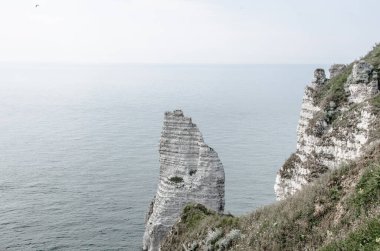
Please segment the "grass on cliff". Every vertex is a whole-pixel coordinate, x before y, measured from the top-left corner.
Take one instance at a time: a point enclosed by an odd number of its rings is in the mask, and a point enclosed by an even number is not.
[[[376,115],[380,114],[380,94],[378,94],[373,98],[372,98],[370,102],[371,102],[372,108],[374,110],[372,110]]]
[[[225,234],[234,229],[241,230],[241,238],[234,240],[228,250],[315,250],[319,249],[326,250],[376,250],[380,243],[379,227],[380,207],[380,148],[379,144],[369,150],[367,154],[358,160],[343,166],[337,170],[326,173],[312,184],[307,186],[295,195],[283,201],[275,203],[257,210],[251,214],[239,217],[234,217],[230,215],[220,215],[198,205],[190,205],[185,208],[180,222],[174,226],[172,235],[167,238],[164,243],[165,250],[184,250],[183,245],[188,246],[195,243],[193,251],[203,250],[202,242],[204,243],[210,231],[221,228]]]
[[[280,172],[280,176],[283,178],[290,178],[293,176],[294,166],[295,163],[299,163],[301,161],[299,157],[296,153],[292,153],[288,159],[285,162],[279,172]]]
[[[230,214],[219,214],[213,211],[208,209],[204,206],[200,204],[188,204],[183,210],[181,217],[181,221],[186,224],[186,229],[191,229],[198,225],[199,222],[207,218],[213,223],[214,227],[218,228],[235,227],[237,226],[239,221],[238,218],[234,217]]]
[[[317,105],[327,110],[331,100],[338,106],[347,101],[346,94],[345,95],[344,85],[352,71],[353,64],[350,64],[339,74],[333,78],[327,81],[327,83],[323,85],[313,92],[314,105]]]
[[[240,219],[229,214],[219,214],[216,212],[208,209],[204,206],[200,204],[190,204],[185,207],[181,215],[180,222],[173,227],[169,236],[168,235],[162,245],[162,250],[170,251],[171,250],[175,251],[184,250],[183,245],[187,246],[193,244],[193,240],[197,239],[201,236],[205,237],[212,231],[218,229],[222,230],[221,234],[223,235],[233,229],[239,226]]]
[[[323,85],[314,90],[312,90],[313,102],[315,106],[321,107],[322,110],[316,114],[312,120],[310,120],[309,125],[306,131],[309,134],[314,134],[318,136],[318,137],[322,136],[323,128],[319,128],[318,123],[324,121],[329,124],[331,124],[338,118],[340,114],[339,110],[336,110],[336,107],[340,107],[347,103],[347,96],[344,87],[344,85],[347,81],[349,75],[351,74],[353,65],[351,64],[346,67],[342,72],[333,78],[329,80]]]
[[[244,218],[242,227],[247,236],[246,240],[239,246],[235,250],[242,250],[247,247],[250,250],[301,250],[305,247],[313,249],[321,245],[326,238],[326,228],[333,221],[332,213],[337,206],[344,193],[341,177],[347,175],[352,167],[346,166],[339,170],[325,175],[318,180],[313,186],[307,186],[303,191],[284,201],[258,210],[252,214]]]
[[[347,237],[343,239],[338,241],[334,241],[321,249],[321,251],[325,251],[348,250],[366,250],[371,251],[376,250],[380,250],[380,217],[370,219],[357,229],[350,233]]]
[[[368,205],[372,205],[377,203],[380,198],[380,163],[375,163],[368,168],[362,176],[356,187],[355,193],[351,201],[353,209],[356,209],[357,214],[359,215],[362,213],[367,213]]]
[[[379,145],[369,151],[367,155],[360,159],[322,176],[311,185],[307,186],[300,192],[286,200],[258,210],[250,215],[241,218],[243,232],[247,237],[232,250],[300,250],[307,249],[314,250],[328,244],[332,241],[348,238],[346,234],[359,228],[376,217],[380,216],[380,151]],[[339,245],[343,243],[338,242],[333,245]]]
[[[371,64],[376,68],[379,69],[380,67],[380,43],[378,44],[376,44],[371,51],[366,54],[362,59],[363,59],[367,62]]]

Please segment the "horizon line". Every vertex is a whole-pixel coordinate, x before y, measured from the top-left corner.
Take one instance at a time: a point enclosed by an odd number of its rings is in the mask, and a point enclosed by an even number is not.
[[[186,62],[175,62],[171,63],[157,62],[78,62],[56,61],[0,61],[0,65],[10,64],[11,65],[16,65],[16,64],[20,65],[24,64],[31,65],[86,65],[132,65],[136,66],[140,65],[153,66],[179,66],[202,65],[206,66],[217,65],[235,66],[242,65],[330,65],[337,64],[337,62],[331,63],[311,62],[313,63],[291,63],[281,62],[275,63],[277,62],[259,63],[222,63],[208,63]]]

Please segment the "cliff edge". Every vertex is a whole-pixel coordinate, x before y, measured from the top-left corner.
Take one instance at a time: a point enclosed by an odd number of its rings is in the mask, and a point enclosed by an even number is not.
[[[250,250],[380,250],[380,99],[378,73],[380,69],[380,45],[376,45],[366,56],[349,65],[334,65],[330,70],[330,79],[327,78],[323,69],[317,69],[314,73],[314,79],[306,88],[297,133],[297,150],[285,163],[278,173],[275,188],[279,201],[239,217],[217,213],[197,204],[186,206],[177,222],[161,244],[162,250],[168,251],[235,250],[243,251]]]
[[[337,168],[342,164],[362,156],[373,131],[376,116],[369,101],[379,92],[379,85],[378,70],[364,58],[348,66],[342,65],[333,65],[330,69],[330,75],[331,79],[327,79],[323,69],[316,69],[314,73],[314,79],[305,89],[297,131],[297,143],[296,152],[292,154],[280,169],[277,175],[274,188],[278,200],[282,200],[300,190],[303,185],[313,181],[328,170]]]
[[[214,150],[204,143],[203,137],[196,125],[193,123],[191,118],[185,117],[181,110],[165,113],[163,130],[162,130],[159,149],[160,159],[160,170],[159,183],[156,195],[151,204],[149,210],[146,220],[146,227],[143,240],[143,250],[147,250],[151,251],[160,250],[160,245],[161,241],[167,234],[179,217],[182,210],[187,203],[200,203],[204,205],[208,208],[222,213],[224,209],[224,187],[225,179],[223,166],[217,154]]]

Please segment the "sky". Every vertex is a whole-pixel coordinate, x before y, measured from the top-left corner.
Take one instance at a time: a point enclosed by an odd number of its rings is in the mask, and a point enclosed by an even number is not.
[[[110,63],[217,64],[316,64],[349,63],[370,50],[375,43],[380,42],[380,0],[321,0],[317,1],[305,0],[234,0],[2,0],[0,7],[0,62],[54,62],[77,63]]]

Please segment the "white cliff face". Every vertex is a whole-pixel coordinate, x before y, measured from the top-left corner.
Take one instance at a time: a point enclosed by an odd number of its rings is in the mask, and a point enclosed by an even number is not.
[[[225,184],[224,170],[216,152],[205,144],[199,130],[190,118],[184,116],[182,111],[176,110],[175,112],[165,112],[164,124],[161,136],[159,152],[160,154],[160,174],[159,183],[156,195],[151,204],[150,208],[146,221],[146,227],[143,242],[143,250],[147,250],[151,251],[160,250],[160,242],[167,234],[178,218],[184,206],[190,202],[194,202],[202,204],[209,208],[223,213],[224,207],[224,182]]]
[[[360,61],[353,66],[352,72],[349,76],[345,85],[350,103],[357,103],[355,107],[349,104],[339,107],[332,100],[326,107],[320,107],[315,101],[315,93],[319,91],[324,85],[328,83],[323,72],[319,68],[315,72],[313,82],[306,88],[303,99],[299,122],[297,129],[297,145],[296,152],[286,161],[277,174],[274,188],[278,200],[282,200],[300,190],[304,184],[308,183],[329,169],[337,167],[343,163],[358,157],[363,153],[364,146],[369,139],[371,124],[375,119],[375,115],[371,113],[371,108],[369,103],[364,101],[374,95],[379,91],[377,75],[372,66],[362,61]],[[330,73],[334,78],[346,68],[340,65],[335,65]],[[332,116],[338,116],[333,122],[329,121]]]
[[[358,103],[362,102],[369,97],[375,95],[378,91],[378,74],[374,67],[362,60],[358,62],[353,66],[352,74],[349,77],[347,81],[347,87],[350,93],[350,97],[349,100],[354,103]]]

